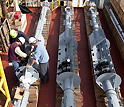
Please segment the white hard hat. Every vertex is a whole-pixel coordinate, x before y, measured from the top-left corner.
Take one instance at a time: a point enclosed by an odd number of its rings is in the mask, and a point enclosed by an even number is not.
[[[36,38],[32,37],[30,37],[29,40],[29,44],[36,43],[37,42]]]
[[[20,37],[18,38],[21,43],[24,44],[25,43],[25,39],[22,37]]]

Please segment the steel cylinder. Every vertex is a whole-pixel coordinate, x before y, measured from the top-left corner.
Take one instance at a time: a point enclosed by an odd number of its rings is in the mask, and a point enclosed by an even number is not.
[[[107,95],[108,103],[109,107],[120,107],[118,97],[117,99],[117,95],[114,89],[110,80],[107,80],[103,82],[103,88]]]
[[[72,83],[74,82],[71,82],[71,78],[66,78],[64,82],[64,87],[65,87],[64,91],[64,95],[65,107],[73,107],[74,104],[73,91],[71,88],[71,85],[74,85]]]

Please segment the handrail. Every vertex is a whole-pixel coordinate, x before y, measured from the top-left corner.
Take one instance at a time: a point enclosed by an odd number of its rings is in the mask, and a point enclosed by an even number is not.
[[[0,91],[5,95],[7,99],[6,100],[5,106],[3,107],[7,107],[9,103],[10,99],[11,100],[9,91],[6,79],[5,75],[2,64],[1,59],[0,57],[0,78],[1,76],[0,85]],[[3,86],[5,88],[2,88],[2,84]]]
[[[34,5],[27,5],[27,0],[25,0],[25,4],[26,6],[30,6],[31,8],[31,6],[35,7],[39,7],[41,6],[37,4],[37,5],[32,4]],[[6,0],[7,8],[8,9],[11,5],[9,1],[10,0]],[[2,17],[2,9],[0,7],[0,17]],[[13,0],[13,4],[15,4],[15,1]],[[17,0],[17,1],[19,5],[19,0]],[[59,4],[60,6],[60,1]],[[59,1],[61,0],[57,0]]]
[[[2,17],[2,9],[0,7],[0,17]]]
[[[60,7],[60,0],[52,0],[52,11],[57,8]],[[54,6],[55,2],[56,4],[58,2],[57,6],[55,8]]]
[[[27,3],[27,0],[25,0],[25,5],[30,7],[34,6],[32,7],[40,7],[40,5],[39,4],[35,5],[34,4],[30,5],[27,5],[28,1]],[[30,1],[30,3],[33,3],[33,1]]]
[[[7,10],[10,6],[9,0],[6,0],[7,8]],[[4,17],[2,15],[2,9],[0,7],[0,17]]]
[[[7,9],[11,6],[10,5],[9,0],[6,0],[6,5],[8,2]]]

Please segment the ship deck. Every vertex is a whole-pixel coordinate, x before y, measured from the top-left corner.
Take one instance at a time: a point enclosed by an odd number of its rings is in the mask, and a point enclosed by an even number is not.
[[[96,101],[95,97],[93,81],[91,64],[89,51],[87,34],[85,22],[84,13],[83,8],[74,8],[75,26],[75,33],[78,44],[77,52],[78,56],[79,74],[81,78],[81,86],[80,84],[82,99],[82,107],[96,107]],[[47,40],[47,45],[46,47],[48,51],[50,57],[49,66],[50,76],[50,80],[48,83],[40,85],[39,93],[38,106],[39,107],[55,107],[56,99],[56,75],[57,69],[58,49],[59,34],[60,24],[60,20],[61,8],[58,8],[52,12],[51,20],[50,24],[48,37]],[[120,75],[122,79],[122,82],[120,86],[121,90],[122,96],[124,96],[124,77],[123,72],[124,68],[124,64],[121,58],[115,43],[112,37],[106,21],[104,17],[102,9],[101,11],[100,9],[99,14],[100,20],[106,36],[109,40],[111,45],[111,49],[110,51],[113,62],[116,72],[116,73]],[[10,93],[11,93],[12,87],[16,85],[16,82],[14,78],[13,68],[9,66],[8,65],[8,58],[7,53],[2,53],[1,55],[3,67],[5,72],[6,77]],[[39,16],[38,14],[40,11],[40,9],[35,7],[36,8],[33,7],[29,8],[32,12],[32,13],[26,15],[27,19],[27,26],[25,30],[25,35],[26,33],[29,37],[32,35],[35,23]],[[10,107],[13,105],[11,104],[10,104]]]

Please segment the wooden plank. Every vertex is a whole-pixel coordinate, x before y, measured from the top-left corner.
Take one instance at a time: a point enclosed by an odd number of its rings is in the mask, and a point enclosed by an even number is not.
[[[26,105],[28,106],[26,107],[38,107],[36,105],[38,104],[34,103],[30,103]]]
[[[17,88],[15,92],[14,98],[17,99],[22,100],[25,95],[25,90],[21,88],[17,87]]]
[[[0,39],[0,51],[4,50],[3,49],[2,45],[4,44],[1,42],[1,37]]]
[[[10,27],[7,19],[5,19],[1,26],[0,31],[0,41],[2,45],[2,50],[5,52],[9,51],[8,50],[9,45],[10,47],[9,38],[9,33],[8,32],[10,31]]]
[[[29,93],[29,98],[34,98],[38,97],[38,89],[30,89],[29,91],[30,95]]]
[[[9,33],[7,33],[11,30],[10,29],[9,23],[7,19],[5,19],[3,23],[1,29],[2,27],[3,35],[4,35],[7,46],[11,45],[10,44],[9,39]]]
[[[5,38],[6,45],[9,47],[10,44],[9,39],[9,33],[7,32],[9,32],[5,23],[2,28],[2,31]]]
[[[29,107],[32,105],[34,106],[32,107],[37,107],[38,101],[38,96],[40,85],[40,78],[36,81],[38,82],[33,83],[29,88],[29,96],[28,100],[29,104],[26,106]]]
[[[8,48],[4,39],[5,39],[3,34],[0,28],[0,35],[2,46],[2,50],[5,52],[9,51],[8,50]]]

